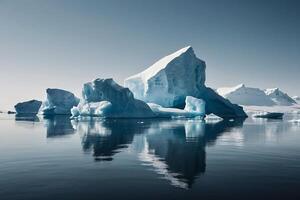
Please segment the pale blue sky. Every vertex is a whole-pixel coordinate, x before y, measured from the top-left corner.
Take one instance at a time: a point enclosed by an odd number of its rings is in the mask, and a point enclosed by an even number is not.
[[[263,88],[278,87],[292,95],[300,95],[299,83],[300,61],[300,1],[274,0],[256,0],[217,0],[197,1],[189,0],[181,1],[153,0],[149,1],[143,0],[109,0],[105,1],[97,0],[0,0],[0,67],[1,71],[0,86],[0,109],[11,109],[13,105],[19,101],[34,99],[44,99],[46,87],[52,87],[63,88],[74,92],[79,96],[83,83],[98,77],[103,78],[112,77],[121,84],[126,77],[142,71],[158,59],[187,45],[192,45],[198,57],[206,61],[207,65],[207,85],[214,88],[222,86],[231,86],[243,83],[250,86]]]

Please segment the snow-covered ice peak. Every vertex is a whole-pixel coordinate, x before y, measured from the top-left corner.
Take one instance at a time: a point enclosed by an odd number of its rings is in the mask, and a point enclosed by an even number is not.
[[[125,87],[127,87],[134,93],[134,97],[147,102],[159,104],[164,107],[179,107],[183,108],[186,94],[191,94],[188,96],[195,96],[193,94],[205,87],[205,70],[206,66],[205,62],[196,57],[192,47],[188,46],[177,51],[161,59],[142,72],[127,78],[124,83]]]
[[[217,93],[218,93],[225,98],[229,99],[231,102],[242,105],[247,105],[266,106],[270,106],[275,105],[271,98],[266,95],[264,91],[258,88],[247,87],[243,84],[239,84],[239,85],[233,87],[229,87],[221,88],[217,89]]]
[[[235,103],[243,105],[252,106],[273,106],[277,105],[288,106],[295,104],[296,104],[296,101],[278,88],[274,88],[262,90],[258,88],[255,88],[247,87],[243,84],[242,84],[232,87],[228,87],[220,88],[216,90],[219,94],[228,99],[232,102]]]
[[[297,104],[297,102],[286,93],[285,93],[278,88],[272,88],[270,89],[266,89],[265,91],[266,95],[270,97],[275,103],[277,105],[282,105],[289,106],[295,104]]]
[[[282,92],[278,89],[280,88],[268,88],[270,89],[266,89],[265,92],[267,95],[274,94],[279,95],[280,92]]]
[[[237,90],[242,89],[240,88],[244,88],[246,87],[245,84],[241,83],[243,84],[236,85],[238,86],[230,87],[225,87],[219,88],[216,90],[218,94],[220,94],[222,96],[226,95]]]
[[[173,53],[162,58],[156,62],[148,68],[142,72],[140,73],[127,78],[128,79],[134,78],[137,77],[142,77],[143,80],[146,80],[151,77],[155,75],[162,70],[166,68],[169,63],[173,60],[177,58],[183,54],[189,54],[193,56],[195,56],[193,48],[191,46],[187,46]]]

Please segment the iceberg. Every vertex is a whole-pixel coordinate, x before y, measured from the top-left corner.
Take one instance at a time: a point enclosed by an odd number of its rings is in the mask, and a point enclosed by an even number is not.
[[[133,93],[127,88],[125,88],[117,84],[114,80],[110,78],[111,79],[97,79],[91,82],[85,83],[83,87],[82,96],[83,98],[77,107],[72,108],[73,117],[82,116],[96,116],[108,118],[151,118],[155,116],[150,107],[144,102],[140,100],[135,99]]]
[[[266,95],[264,91],[258,88],[255,88],[247,87],[243,84],[241,84],[234,87],[226,87],[217,89],[217,93],[231,101],[231,102],[242,105],[263,106],[271,106],[276,105],[268,95]]]
[[[177,51],[161,59],[141,73],[134,75],[126,79],[124,83],[125,87],[128,87],[133,93],[135,97],[148,103],[152,103],[160,105],[163,107],[180,108],[184,108],[186,96],[192,96],[196,98],[204,100],[206,102],[205,106],[206,114],[212,113],[222,118],[243,117],[247,117],[247,116],[242,107],[234,104],[220,96],[216,92],[210,88],[205,86],[205,81],[206,77],[205,73],[206,65],[204,61],[197,58],[191,46],[188,46]]]
[[[17,114],[36,114],[38,113],[40,108],[42,104],[42,102],[37,100],[31,100],[29,101],[21,102],[17,104],[14,106]]]
[[[277,105],[290,106],[298,103],[291,97],[286,93],[282,92],[279,88],[273,88],[271,89],[266,89],[265,92],[266,95],[271,98],[272,101]]]
[[[256,113],[252,115],[253,117],[257,118],[261,118],[276,119],[282,119],[284,114],[285,113],[275,112],[262,112],[260,113]]]
[[[79,99],[72,93],[68,91],[60,89],[50,89],[49,87],[46,91],[47,95],[47,99],[44,103],[43,112],[44,115],[70,115],[72,107],[77,106],[79,102]]]

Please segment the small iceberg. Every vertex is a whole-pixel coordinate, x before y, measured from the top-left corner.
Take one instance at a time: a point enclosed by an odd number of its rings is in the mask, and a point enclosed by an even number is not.
[[[36,114],[38,113],[40,108],[42,104],[42,102],[37,100],[29,100],[31,101],[21,102],[19,103],[14,106],[17,114]]]
[[[285,113],[275,112],[263,112],[261,113],[257,113],[252,115],[253,117],[257,118],[261,118],[276,119],[282,119],[284,114]]]

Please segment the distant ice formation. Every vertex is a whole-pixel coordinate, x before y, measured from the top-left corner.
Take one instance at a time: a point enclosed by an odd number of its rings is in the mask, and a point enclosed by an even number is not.
[[[231,102],[242,105],[247,105],[266,106],[271,106],[276,104],[266,95],[264,91],[258,88],[256,88],[246,87],[243,83],[239,85],[234,87],[222,88],[217,89],[218,93],[225,98],[229,99]]]
[[[298,96],[293,96],[292,98],[297,102],[299,102],[300,101],[300,97]]]
[[[173,53],[161,59],[148,68],[144,71],[140,73],[130,77],[125,80],[124,85],[132,91],[136,98],[140,99],[148,103],[153,103],[161,105],[163,107],[184,108],[186,96],[191,96],[196,98],[203,99],[206,103],[206,114],[214,113],[216,115],[223,118],[240,117],[245,117],[247,116],[241,107],[232,103],[220,96],[213,90],[205,86],[205,72],[206,66],[205,62],[196,57],[192,47],[188,46]]]
[[[42,104],[42,102],[37,100],[31,100],[29,101],[21,102],[17,104],[14,106],[17,114],[36,114],[38,113],[40,108]]]
[[[230,100],[231,102],[236,103],[241,105],[252,106],[274,106],[278,105],[285,106],[290,106],[296,104],[296,101],[283,92],[278,88],[262,90],[258,88],[255,88],[247,87],[243,84],[233,87],[221,88],[217,89],[217,92],[224,97]]]
[[[286,93],[282,92],[279,88],[274,88],[272,89],[266,89],[265,91],[266,95],[270,97],[273,102],[277,105],[281,105],[288,106],[295,104],[297,104],[297,102]]]
[[[79,101],[79,99],[72,93],[68,91],[60,89],[52,89],[48,88],[46,91],[47,95],[47,99],[44,103],[43,112],[44,115],[70,115],[71,113],[71,108],[78,105]]]

